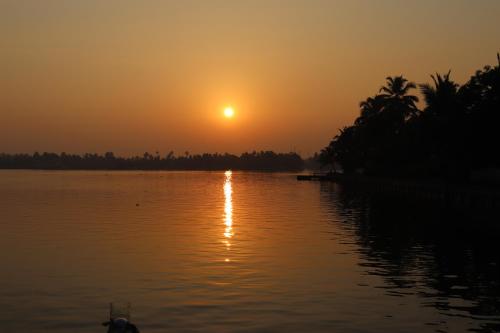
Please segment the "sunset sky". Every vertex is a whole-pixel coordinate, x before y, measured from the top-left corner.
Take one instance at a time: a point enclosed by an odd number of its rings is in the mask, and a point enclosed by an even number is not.
[[[461,83],[483,65],[496,63],[496,54],[500,49],[500,0],[340,1],[194,1],[0,0],[0,153],[46,151],[76,153],[113,151],[117,154],[128,155],[159,151],[163,155],[172,150],[177,153],[222,152],[238,153],[254,150],[297,151],[306,157],[327,144],[339,128],[352,122],[358,114],[359,101],[377,92],[386,76],[403,74],[416,83],[429,82],[429,73],[452,71],[452,77]],[[224,109],[230,106],[234,109],[234,117],[224,117]]]

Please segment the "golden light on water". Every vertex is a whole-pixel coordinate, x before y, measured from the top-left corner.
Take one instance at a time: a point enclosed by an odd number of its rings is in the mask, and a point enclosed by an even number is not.
[[[232,172],[229,170],[225,172],[224,194],[225,198],[224,215],[224,222],[226,226],[224,236],[228,239],[233,236],[232,229],[233,220],[232,219],[232,212],[233,208],[232,203],[232,187],[231,182]],[[226,245],[230,246],[229,241]]]
[[[225,198],[224,213],[224,222],[225,226],[224,235],[224,242],[223,242],[226,246],[226,250],[229,251],[231,246],[230,240],[233,235],[233,227],[232,229],[233,221],[232,214],[233,210],[232,199],[232,186],[231,182],[232,172],[229,170],[225,172],[224,193]],[[225,262],[230,262],[230,258],[225,258]]]

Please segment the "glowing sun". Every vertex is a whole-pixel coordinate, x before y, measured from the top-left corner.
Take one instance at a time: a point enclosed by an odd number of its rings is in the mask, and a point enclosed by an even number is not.
[[[229,106],[225,108],[223,113],[226,118],[231,118],[233,117],[235,113],[233,108]]]

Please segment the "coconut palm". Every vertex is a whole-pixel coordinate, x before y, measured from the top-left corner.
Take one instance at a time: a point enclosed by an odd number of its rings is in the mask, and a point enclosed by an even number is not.
[[[455,111],[457,111],[458,103],[458,89],[459,85],[454,82],[450,79],[451,70],[449,72],[443,75],[436,73],[436,75],[430,75],[433,81],[433,85],[429,84],[421,84],[420,89],[426,104],[426,112],[432,116],[444,117],[449,116]]]
[[[379,92],[381,92],[380,96],[385,100],[386,104],[385,108],[393,113],[399,114],[400,118],[404,121],[418,113],[418,110],[416,104],[418,101],[418,97],[409,94],[409,91],[416,88],[416,84],[407,80],[402,76],[386,77],[386,86],[381,87]]]
[[[416,88],[415,83],[409,81],[402,76],[396,76],[392,77],[386,77],[386,86],[381,87],[379,92],[382,92],[381,96],[392,99],[397,99],[406,104],[410,106],[415,106],[415,103],[418,102],[418,98],[412,95],[408,95],[409,91]]]
[[[385,105],[385,98],[380,95],[375,95],[377,96],[367,98],[367,99],[359,104],[360,108],[360,116],[356,119],[355,124],[360,125],[365,124],[372,119],[378,114],[382,111]]]
[[[322,149],[321,150],[319,156],[318,154],[318,159],[321,168],[328,166],[329,166],[334,169],[334,161],[335,163],[334,152],[332,147],[332,143],[330,143],[330,144]]]

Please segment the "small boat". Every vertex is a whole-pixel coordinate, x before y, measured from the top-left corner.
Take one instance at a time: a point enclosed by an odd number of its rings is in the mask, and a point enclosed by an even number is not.
[[[109,315],[110,319],[107,321],[102,323],[102,325],[108,327],[107,333],[139,333],[138,329],[135,325],[131,323],[130,318],[130,303],[127,303],[123,306],[117,306],[110,302],[110,311]]]

